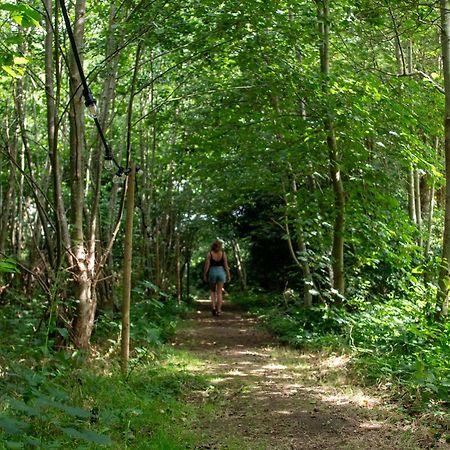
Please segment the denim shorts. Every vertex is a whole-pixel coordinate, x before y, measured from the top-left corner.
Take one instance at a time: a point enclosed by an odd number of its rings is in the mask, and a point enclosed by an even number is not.
[[[226,282],[226,276],[224,268],[221,266],[211,266],[209,270],[208,277],[208,281],[211,283],[215,283],[219,282],[224,283]]]

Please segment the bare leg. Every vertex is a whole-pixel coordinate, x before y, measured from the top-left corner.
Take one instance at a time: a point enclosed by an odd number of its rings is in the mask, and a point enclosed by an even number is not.
[[[217,282],[216,285],[216,299],[217,311],[219,315],[221,313],[222,305],[222,292],[224,284],[225,283]]]
[[[210,290],[211,304],[213,312],[216,311],[217,311],[217,288],[216,283],[210,283]]]

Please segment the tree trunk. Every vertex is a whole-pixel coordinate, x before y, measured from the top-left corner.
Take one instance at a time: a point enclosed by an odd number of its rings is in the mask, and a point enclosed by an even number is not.
[[[412,167],[409,169],[408,176],[408,210],[410,219],[413,223],[417,223],[416,212],[415,190],[414,181],[414,170]]]
[[[45,49],[45,79],[47,111],[47,125],[48,147],[52,169],[53,194],[54,198],[54,217],[56,233],[56,260],[54,266],[57,271],[62,263],[62,251],[64,246],[66,250],[70,248],[70,240],[68,226],[62,193],[62,183],[61,166],[59,158],[57,141],[58,140],[57,108],[59,99],[60,85],[59,70],[56,68],[55,61],[58,62],[59,40],[58,33],[53,31],[59,27],[52,25],[53,17],[53,4],[52,0],[44,0],[46,11],[45,18],[46,26]],[[67,257],[70,265],[74,264],[71,253],[67,253]],[[53,44],[55,39],[55,52],[56,56],[54,59]],[[55,91],[55,80],[54,73],[56,73],[56,81],[57,85]]]
[[[434,211],[434,207],[435,203],[434,199],[435,195],[435,183],[433,179],[432,184],[432,185],[430,189],[429,204],[428,215],[427,223],[428,221],[427,238],[425,249],[425,255],[429,255],[430,253],[432,234],[432,230]]]
[[[190,271],[191,263],[191,253],[190,248],[187,248],[186,251],[186,301],[189,302],[190,300],[190,275],[191,269]]]
[[[101,229],[100,213],[99,210],[101,187],[102,171],[103,168],[102,159],[104,148],[98,133],[91,157],[92,161],[91,169],[93,174],[94,194],[91,212],[91,216],[89,238],[89,253],[91,262],[94,262],[95,252],[100,253],[102,245],[96,246],[96,242],[108,242],[111,236],[111,229]],[[114,101],[118,67],[119,53],[117,53],[110,61],[106,70],[106,74],[99,103],[99,115],[98,119],[102,130],[106,129],[111,114],[111,106]],[[96,286],[104,295],[98,297],[98,303],[100,308],[105,311],[113,312],[115,295],[112,277],[110,277],[105,280],[100,281],[101,286]],[[117,49],[118,43],[114,32],[116,25],[116,8],[115,1],[110,3],[109,21],[106,48],[106,58],[109,58]],[[112,266],[98,268],[104,274],[103,276],[112,274]],[[106,173],[106,176],[112,177],[112,173]],[[116,184],[112,189],[117,189]],[[112,217],[112,211],[109,217]]]
[[[8,119],[6,124],[5,124],[8,154],[10,162],[10,167],[6,191],[1,199],[2,203],[0,222],[0,252],[5,253],[8,234],[12,232],[11,225],[13,222],[12,218],[14,217],[13,208],[14,210],[15,186],[16,169],[17,145],[17,136],[15,130],[13,136],[10,136],[10,125]]]
[[[132,163],[130,172],[128,176],[126,192],[126,220],[125,229],[124,252],[123,283],[122,321],[121,356],[121,369],[123,374],[126,375],[128,370],[130,336],[130,314],[131,292],[132,255],[133,251],[132,243],[133,239],[133,224],[134,208],[135,186],[135,174],[136,168],[134,163]]]
[[[82,348],[88,348],[93,327],[96,307],[96,297],[93,282],[93,269],[95,262],[95,253],[86,245],[83,224],[83,218],[85,202],[84,195],[84,177],[85,173],[84,152],[85,131],[84,126],[84,106],[82,96],[81,79],[72,50],[69,61],[70,77],[70,90],[72,101],[69,114],[70,132],[71,212],[72,244],[71,251],[75,259],[72,269],[74,288],[74,296],[77,302],[77,307],[73,330],[73,339],[76,346]],[[82,49],[84,41],[84,29],[86,5],[86,0],[77,0],[75,10],[74,38],[78,49]],[[82,54],[79,59],[83,61]]]
[[[241,291],[244,292],[247,290],[247,276],[245,268],[243,261],[239,244],[236,239],[232,239],[231,242],[232,247],[238,275]]]
[[[338,148],[336,138],[333,119],[333,113],[328,105],[325,112],[324,127],[327,137],[327,144],[329,152],[329,163],[330,173],[334,194],[334,210],[335,216],[333,230],[333,241],[331,254],[332,258],[332,285],[342,296],[345,292],[344,259],[345,204],[345,196],[340,166],[342,155]],[[318,11],[319,32],[321,39],[320,54],[322,81],[322,89],[326,100],[329,95],[329,81],[330,67],[329,44],[329,0],[316,0]],[[341,302],[339,297],[336,302]]]
[[[419,238],[418,245],[422,247],[422,239],[421,235],[422,227],[422,210],[421,203],[420,180],[420,172],[416,169],[414,172],[414,189],[415,207],[415,211],[417,227],[419,231]]]
[[[182,278],[181,255],[181,251],[180,236],[178,232],[176,233],[175,248],[175,254],[176,278],[177,300],[178,304],[181,304],[182,296],[182,292],[183,288],[182,283]]]
[[[435,195],[436,193],[434,176],[431,182],[431,186],[429,189],[428,203],[427,214],[427,238],[425,246],[425,256],[430,254],[432,235],[433,227],[433,223],[435,203]],[[439,153],[439,140],[437,137],[435,143],[436,155],[440,154]]]
[[[445,96],[445,116],[444,120],[445,134],[444,146],[445,158],[445,177],[446,181],[445,190],[445,213],[443,239],[442,261],[439,276],[439,286],[437,318],[442,318],[448,316],[448,302],[450,279],[450,0],[440,0],[441,28],[441,39]]]

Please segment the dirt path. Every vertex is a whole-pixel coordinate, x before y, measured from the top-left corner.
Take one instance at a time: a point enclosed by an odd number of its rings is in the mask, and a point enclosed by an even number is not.
[[[210,375],[212,388],[205,392],[193,393],[189,401],[205,404],[203,416],[194,426],[201,437],[201,444],[196,449],[296,449],[300,450],[319,449],[398,449],[402,450],[429,448],[426,437],[420,438],[414,434],[413,424],[401,420],[394,410],[384,403],[381,395],[373,396],[359,388],[349,384],[345,377],[346,358],[342,356],[324,356],[314,353],[304,353],[278,346],[274,338],[261,329],[254,319],[244,317],[237,309],[233,310],[231,305],[226,305],[222,316],[213,318],[206,302],[200,302],[196,312],[189,314],[185,327],[178,333],[174,345],[194,355],[201,363],[194,369]]]

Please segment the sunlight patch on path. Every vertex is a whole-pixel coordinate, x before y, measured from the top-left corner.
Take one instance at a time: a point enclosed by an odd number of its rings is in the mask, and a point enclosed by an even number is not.
[[[186,326],[177,336],[175,345],[195,356],[199,362],[190,369],[210,376],[211,389],[197,397],[205,404],[216,405],[214,410],[204,414],[195,426],[208,446],[195,448],[228,449],[246,449],[307,450],[318,449],[343,450],[372,449],[401,450],[418,449],[410,434],[395,425],[395,419],[389,420],[379,408],[384,400],[349,386],[344,376],[349,357],[343,355],[325,356],[312,353],[303,353],[275,345],[272,337],[258,326],[254,319],[243,318],[239,313],[225,309],[224,314],[217,318],[211,316],[206,301],[198,309],[199,313],[193,313],[188,318]]]

